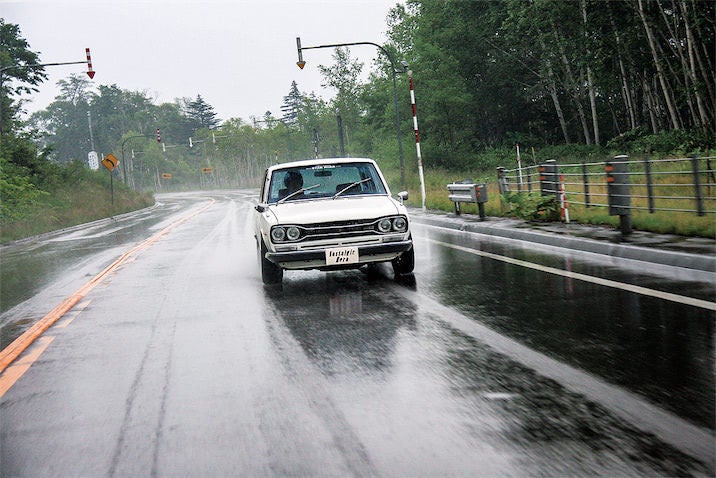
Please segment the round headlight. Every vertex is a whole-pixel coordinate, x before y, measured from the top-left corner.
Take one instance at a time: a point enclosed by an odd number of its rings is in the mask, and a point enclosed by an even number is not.
[[[271,231],[271,238],[273,242],[283,242],[286,236],[286,233],[284,229],[280,227],[274,227]]]
[[[384,233],[390,232],[390,231],[392,227],[392,223],[390,219],[386,218],[379,220],[377,228],[379,232]]]
[[[398,232],[404,232],[407,228],[407,222],[405,218],[403,217],[398,217],[393,220],[393,229]]]
[[[286,238],[290,241],[295,241],[299,239],[300,235],[300,231],[297,227],[293,226],[290,226],[286,231]]]

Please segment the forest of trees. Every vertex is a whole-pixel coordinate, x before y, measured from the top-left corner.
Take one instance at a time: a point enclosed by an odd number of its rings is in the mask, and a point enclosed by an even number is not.
[[[407,10],[395,9],[391,18],[390,39],[410,63],[414,63],[415,76],[421,81],[421,96],[425,141],[440,149],[441,162],[447,165],[457,148],[469,153],[483,146],[519,142],[533,145],[564,144],[606,145],[619,137],[655,134],[665,131],[690,131],[707,144],[713,140],[716,98],[714,94],[716,3],[708,1],[644,0],[508,0],[479,2],[409,1]]]
[[[716,111],[716,36],[715,32],[716,2],[709,0],[409,0],[392,8],[386,19],[386,48],[397,66],[406,60],[414,78],[420,123],[421,141],[426,167],[458,171],[493,168],[495,164],[484,158],[508,158],[515,143],[539,149],[560,147],[571,154],[639,151],[660,154],[701,154],[713,146]],[[319,66],[326,86],[335,93],[329,100],[300,90],[300,81],[288,79],[281,111],[258,118],[219,118],[200,94],[156,105],[145,92],[128,91],[115,84],[95,86],[83,76],[73,75],[60,82],[61,92],[50,106],[21,122],[22,100],[46,78],[41,68],[14,68],[40,62],[17,26],[0,21],[0,67],[9,67],[0,78],[0,191],[5,198],[12,191],[37,188],[38,161],[62,165],[85,160],[94,142],[94,151],[126,156],[117,177],[131,188],[155,190],[170,188],[254,186],[265,166],[278,161],[341,154],[340,136],[345,156],[371,156],[395,166],[397,154],[391,61],[381,52],[374,64],[367,66],[352,58],[350,48],[336,48],[330,65]],[[412,124],[407,71],[397,71],[401,124],[406,162],[414,159]],[[162,143],[155,141],[155,129],[161,129]],[[87,132],[91,117],[93,138]]]

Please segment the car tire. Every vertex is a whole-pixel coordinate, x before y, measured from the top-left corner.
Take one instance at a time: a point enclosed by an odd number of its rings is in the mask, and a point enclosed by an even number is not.
[[[270,261],[265,257],[267,250],[263,240],[259,239],[260,244],[259,253],[259,258],[262,280],[264,284],[271,285],[279,284],[282,282],[283,274],[283,269]]]
[[[409,250],[405,252],[391,262],[395,275],[404,275],[412,273],[414,269],[415,260],[414,247],[411,246]]]

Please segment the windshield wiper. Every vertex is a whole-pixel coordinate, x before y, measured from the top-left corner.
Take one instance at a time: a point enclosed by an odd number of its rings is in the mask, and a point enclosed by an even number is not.
[[[280,204],[295,196],[304,192],[308,190],[313,189],[320,186],[320,184],[316,184],[308,187],[302,188],[301,188],[276,202],[278,203],[276,204]]]
[[[352,188],[365,182],[374,180],[371,178],[366,178],[361,180],[360,180],[353,183],[337,192],[332,198],[333,199],[337,198],[339,196],[343,193]]]

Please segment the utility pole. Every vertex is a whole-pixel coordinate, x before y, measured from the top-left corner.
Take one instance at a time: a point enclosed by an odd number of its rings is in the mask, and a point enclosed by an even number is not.
[[[344,137],[343,132],[342,118],[339,110],[336,110],[337,124],[340,153],[340,157],[345,157]]]
[[[90,141],[90,150],[95,152],[95,148],[93,134],[92,126],[91,113],[90,111],[87,111],[88,123],[89,127]]]
[[[93,170],[99,170],[99,159],[95,148],[92,128],[91,111],[87,111],[90,139],[90,151],[88,154],[88,166]]]

